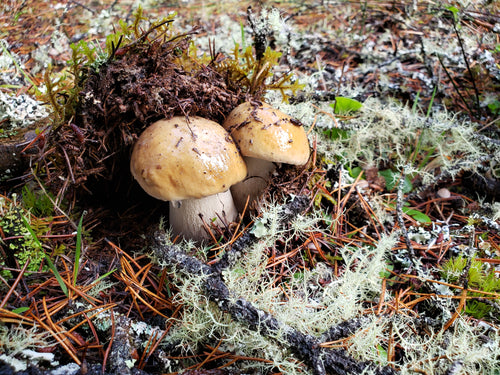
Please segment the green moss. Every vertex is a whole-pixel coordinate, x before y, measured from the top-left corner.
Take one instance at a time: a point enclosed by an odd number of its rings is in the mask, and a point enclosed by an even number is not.
[[[177,16],[176,12],[171,12],[164,18],[152,22],[144,13],[140,6],[135,12],[131,24],[119,19],[114,33],[107,35],[104,50],[94,41],[82,41],[70,45],[72,57],[67,63],[69,68],[67,72],[57,75],[52,74],[50,66],[46,71],[44,79],[46,91],[42,98],[52,106],[57,125],[75,116],[79,99],[79,94],[90,71],[98,72],[101,67],[126,54],[138,53],[138,46],[152,46],[159,41],[165,44],[191,38],[194,32],[182,33],[175,30],[171,25]],[[282,98],[287,101],[289,91],[294,94],[305,87],[297,81],[293,73],[287,73],[276,77],[273,70],[278,64],[282,53],[267,47],[261,57],[252,45],[246,45],[242,47],[236,43],[232,54],[219,59],[215,54],[215,50],[210,51],[210,56],[198,53],[195,43],[191,42],[186,50],[172,43],[173,53],[178,56],[177,62],[182,70],[186,72],[199,71],[208,67],[213,68],[227,78],[227,86],[236,92],[242,92],[260,100],[268,90],[277,90],[282,94]]]
[[[54,213],[54,208],[53,203],[54,198],[51,194],[46,192],[39,189],[32,188],[26,184],[22,189],[22,200],[25,208],[29,210],[36,216],[45,217],[52,216]]]
[[[0,197],[0,226],[7,240],[5,241],[7,254],[5,254],[6,259],[1,259],[2,264],[13,266],[12,261],[16,258],[21,268],[28,261],[30,262],[26,271],[38,272],[44,259],[44,252],[37,238],[33,237],[32,233],[39,234],[44,234],[48,231],[48,227],[43,221],[31,216],[28,211],[22,208],[17,200],[17,196],[13,194],[11,202],[4,197]],[[9,271],[4,276],[11,276]],[[31,226],[28,229],[27,225]]]
[[[500,293],[500,279],[495,275],[495,270],[490,268],[485,264],[477,260],[471,260],[470,267],[468,273],[468,284],[470,289],[474,289],[490,293]],[[467,258],[459,256],[450,259],[442,265],[442,277],[452,283],[458,283],[467,265]],[[486,316],[492,311],[492,307],[482,302],[472,300],[467,302],[466,306],[465,313],[474,317],[480,319]],[[482,297],[488,297],[484,294],[475,292],[469,292],[467,296]],[[497,304],[500,298],[497,298]]]
[[[284,100],[288,101],[287,91],[291,91],[294,95],[298,90],[302,90],[305,86],[294,79],[294,75],[291,73],[286,74],[273,80],[269,81],[274,76],[273,69],[277,65],[282,54],[267,47],[260,59],[256,59],[252,45],[241,49],[237,42],[233,51],[233,55],[215,65],[217,70],[221,72],[229,72],[230,84],[238,86],[250,95],[258,97],[262,97],[267,90],[276,90],[280,92]]]

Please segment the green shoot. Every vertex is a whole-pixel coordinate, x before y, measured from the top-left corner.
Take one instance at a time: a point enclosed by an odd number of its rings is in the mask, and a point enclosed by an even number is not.
[[[115,272],[118,269],[114,268],[116,269],[113,269],[109,271],[103,275],[102,275],[96,279],[95,283],[97,283],[104,279],[108,276]]]
[[[415,114],[417,110],[418,103],[420,98],[420,91],[418,91],[415,98],[414,102],[412,106],[412,113]]]
[[[78,225],[77,232],[76,242],[75,257],[73,273],[73,285],[76,286],[76,284],[79,268],[82,244],[82,225],[83,219],[85,212],[84,212],[81,217]]]
[[[63,292],[67,297],[69,296],[68,291],[68,289],[63,280],[60,274],[57,269],[48,255],[44,253],[45,257],[46,260],[50,269],[51,269]]]
[[[334,111],[334,114],[344,115],[348,115],[353,113],[357,111],[362,108],[362,103],[354,99],[343,97],[336,97],[335,102],[330,104]]]
[[[454,21],[456,24],[459,20],[459,9],[456,7],[452,5],[448,6],[446,6],[445,9],[451,12],[453,16]]]
[[[246,49],[246,43],[245,32],[243,22],[240,21],[241,37],[241,42],[243,51],[244,50]]]
[[[437,89],[437,84],[434,88],[429,105],[426,115],[426,118],[428,118],[430,114]]]
[[[68,289],[63,280],[60,274],[50,258],[44,251],[43,253],[49,267],[52,271],[65,295],[68,296]],[[22,215],[22,219],[24,224],[32,237],[34,244],[43,250],[40,241],[31,227],[27,219],[23,216]]]
[[[30,308],[25,306],[21,307],[20,307],[12,310],[13,313],[17,314],[21,314],[29,310],[30,310]]]

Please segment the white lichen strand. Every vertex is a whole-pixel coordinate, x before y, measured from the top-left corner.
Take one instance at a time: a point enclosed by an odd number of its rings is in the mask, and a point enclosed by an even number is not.
[[[215,304],[203,297],[204,276],[186,275],[176,278],[179,291],[175,302],[183,303],[186,309],[175,333],[169,336],[169,341],[181,340],[184,345],[195,345],[203,339],[224,337],[221,347],[233,350],[238,347],[242,355],[250,356],[257,355],[273,361],[273,364],[259,364],[266,368],[277,366],[283,371],[291,374],[308,373],[304,366],[297,363],[294,356],[289,353],[284,344],[290,327],[305,334],[320,335],[329,327],[361,313],[360,300],[368,297],[380,289],[381,281],[379,275],[385,265],[384,258],[396,239],[391,237],[381,240],[378,247],[354,250],[346,247],[342,253],[351,266],[342,276],[323,288],[318,282],[319,278],[332,277],[326,266],[320,265],[314,270],[304,272],[303,277],[290,280],[285,296],[282,289],[271,286],[271,278],[266,269],[267,257],[265,253],[270,243],[281,237],[281,232],[274,216],[281,212],[281,205],[275,204],[269,206],[262,216],[269,225],[269,232],[265,239],[257,240],[242,259],[233,268],[224,271],[224,280],[233,297],[233,303],[242,298],[252,303],[259,311],[260,317],[264,320],[264,313],[270,313],[283,324],[283,328],[271,333],[272,341],[234,321]],[[299,215],[294,221],[293,228],[296,236],[305,236],[311,228],[320,224],[318,219]]]

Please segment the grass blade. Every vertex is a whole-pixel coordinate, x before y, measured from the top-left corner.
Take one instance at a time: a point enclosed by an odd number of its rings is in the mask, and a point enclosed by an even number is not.
[[[83,218],[85,214],[85,212],[84,212],[81,217],[77,228],[76,247],[75,252],[75,257],[73,273],[73,285],[76,286],[76,282],[78,274],[81,253],[82,241],[82,226]]]
[[[67,297],[68,295],[68,290],[60,274],[50,258],[43,250],[42,246],[40,242],[27,219],[23,216],[21,216],[24,224],[32,237],[32,238],[37,246],[42,250],[45,258],[49,267],[52,271],[62,290]]]

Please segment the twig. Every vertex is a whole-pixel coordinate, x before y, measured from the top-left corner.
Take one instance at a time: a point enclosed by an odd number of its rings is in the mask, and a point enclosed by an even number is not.
[[[476,103],[476,107],[478,111],[478,115],[480,116],[481,115],[480,111],[481,111],[479,95],[480,96],[477,86],[468,61],[464,46],[457,27],[456,22],[452,22],[461,50],[467,69],[471,79],[475,95]]]
[[[249,245],[256,240],[256,237],[248,230],[234,242],[229,250],[224,253],[219,262],[213,265],[211,272],[220,274],[225,269],[232,267],[244,254]],[[287,223],[308,207],[310,199],[305,196],[296,196],[293,200],[282,207],[280,218],[280,224],[282,225]]]
[[[30,262],[30,258],[28,258],[23,267],[19,272],[19,273],[16,279],[5,295],[3,299],[0,303],[0,309],[4,307],[12,294],[14,293],[17,286],[21,280]]]
[[[90,12],[94,15],[95,15],[96,11],[93,9],[77,1],[72,0],[67,3],[66,11],[67,11],[71,3],[77,6],[81,7],[86,10]]]
[[[440,55],[438,54],[437,56],[439,61],[445,72],[448,78],[452,84],[456,92],[468,110],[469,110],[470,114],[473,112],[468,103],[465,99],[463,95],[461,93],[456,83],[452,77],[451,76],[442,59]]]
[[[403,237],[405,241],[409,256],[410,260],[414,267],[418,268],[415,257],[415,251],[408,236],[408,232],[407,232],[403,217],[403,212],[402,210],[404,202],[404,198],[403,193],[404,183],[406,176],[404,169],[401,174],[400,180],[397,187],[397,195],[396,214],[398,223]]]

